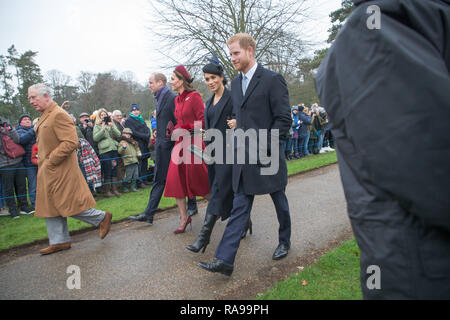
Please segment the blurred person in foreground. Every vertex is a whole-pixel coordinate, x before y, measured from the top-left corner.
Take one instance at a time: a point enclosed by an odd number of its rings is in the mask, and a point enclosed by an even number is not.
[[[361,287],[365,299],[450,299],[450,126],[450,39],[448,35],[450,20],[450,0],[420,1],[402,0],[380,1],[360,1],[355,1],[355,8],[320,67],[316,77],[316,84],[321,102],[327,110],[337,149],[341,174],[351,222],[361,253]],[[379,11],[379,24],[370,20],[372,10]]]

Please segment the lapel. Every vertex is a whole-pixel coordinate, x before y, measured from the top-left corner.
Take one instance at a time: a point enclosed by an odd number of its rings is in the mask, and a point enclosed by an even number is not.
[[[40,127],[46,120],[56,108],[58,106],[56,102],[53,102],[44,112],[40,118],[37,124],[36,134],[37,136]]]
[[[255,89],[258,85],[263,71],[263,68],[261,64],[258,64],[258,66],[249,84],[245,95],[240,106],[242,109],[242,107]],[[241,87],[242,89],[242,74],[240,77],[240,81]],[[241,95],[243,94],[241,89],[240,88]]]
[[[220,100],[214,107],[215,110],[214,111],[213,124],[212,122],[211,127],[216,128],[217,123],[221,117],[222,113],[223,114],[225,108],[230,98],[231,100],[231,95],[229,91],[226,88]]]
[[[159,115],[166,105],[166,101],[168,98],[168,97],[170,94],[170,91],[171,90],[167,91],[163,97],[162,96],[160,107],[157,113],[157,117],[159,117]]]
[[[204,114],[205,124],[205,130],[208,130],[210,127],[208,115],[208,111],[212,104],[213,103],[214,95],[207,101]]]

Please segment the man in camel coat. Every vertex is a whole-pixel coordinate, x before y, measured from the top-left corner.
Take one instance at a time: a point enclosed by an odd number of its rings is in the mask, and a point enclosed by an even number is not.
[[[34,109],[42,113],[39,122],[35,125],[38,147],[38,165],[36,207],[35,217],[46,219],[47,228],[50,246],[40,251],[42,255],[50,254],[58,251],[70,249],[70,237],[67,222],[67,217],[71,217],[85,222],[95,226],[100,226],[100,238],[104,239],[109,231],[112,217],[112,213],[92,209],[96,204],[79,167],[76,152],[78,145],[78,140],[74,124],[67,113],[52,100],[51,89],[43,84],[35,84],[28,89],[28,95],[30,102]]]

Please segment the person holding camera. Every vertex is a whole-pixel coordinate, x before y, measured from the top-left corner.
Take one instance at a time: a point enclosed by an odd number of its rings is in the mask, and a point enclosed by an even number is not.
[[[118,186],[117,181],[117,166],[118,158],[120,157],[117,151],[119,142],[117,140],[121,135],[120,131],[117,129],[108,113],[105,109],[100,109],[98,114],[100,115],[96,119],[96,123],[94,127],[93,134],[94,141],[98,143],[99,153],[99,157],[102,162],[102,168],[104,180],[104,192],[105,197],[121,196],[117,189]]]
[[[98,146],[97,142],[94,141],[93,136],[93,132],[94,124],[90,119],[90,115],[87,113],[81,113],[79,117],[79,121],[80,121],[79,127],[85,138],[93,148],[97,155],[99,154]]]

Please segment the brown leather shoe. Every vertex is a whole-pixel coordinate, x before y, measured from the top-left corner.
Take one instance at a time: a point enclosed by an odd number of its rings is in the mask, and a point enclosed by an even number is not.
[[[109,212],[105,212],[105,217],[103,221],[101,222],[99,227],[100,229],[100,238],[103,239],[106,237],[109,231],[111,226],[112,214]]]
[[[71,249],[71,243],[69,242],[66,243],[53,245],[51,245],[44,249],[40,250],[41,255],[48,255],[59,251]]]

